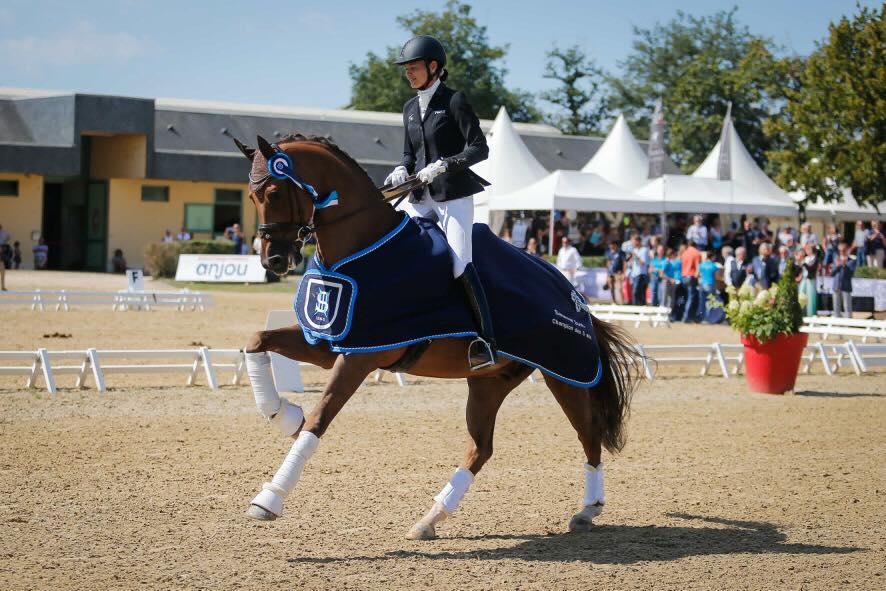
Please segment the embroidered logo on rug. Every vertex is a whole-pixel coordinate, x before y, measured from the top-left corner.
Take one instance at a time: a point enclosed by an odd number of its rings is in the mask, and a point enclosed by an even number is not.
[[[576,312],[580,312],[583,310],[588,313],[590,313],[588,304],[582,295],[575,290],[571,291],[571,298],[575,306]]]
[[[338,273],[311,270],[304,275],[297,292],[295,306],[300,325],[316,337],[331,340],[339,340],[345,337],[350,328],[353,303],[356,293],[356,286],[351,278]]]

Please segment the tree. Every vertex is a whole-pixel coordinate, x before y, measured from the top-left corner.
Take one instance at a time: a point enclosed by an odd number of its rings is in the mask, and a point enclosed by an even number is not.
[[[839,200],[842,196],[841,188],[851,188],[854,198],[861,203],[877,204],[886,197],[886,60],[886,4],[877,11],[864,8],[851,19],[845,17],[829,27],[829,38],[810,57],[799,79],[799,86],[789,90],[783,118],[770,121],[766,129],[781,141],[781,147],[768,153],[779,181],[785,186],[804,190],[808,199]]]
[[[540,98],[557,106],[559,111],[545,117],[551,123],[565,133],[575,135],[585,135],[598,131],[601,120],[609,115],[602,87],[605,81],[602,72],[588,56],[576,45],[563,50],[555,46],[547,55],[544,78],[555,80],[560,83],[558,87],[541,93]]]
[[[441,41],[447,51],[449,77],[446,83],[466,93],[479,117],[494,118],[500,106],[505,106],[514,121],[536,121],[541,119],[531,94],[518,90],[509,90],[503,82],[507,71],[501,64],[509,46],[494,46],[489,43],[486,27],[480,26],[471,14],[471,6],[458,0],[448,0],[443,12],[417,10],[408,15],[397,17],[396,22],[411,35],[432,35]],[[395,112],[401,112],[404,102],[415,95],[405,80],[401,68],[393,63],[400,51],[400,46],[389,46],[383,57],[371,52],[362,64],[352,64],[349,71],[352,82],[352,95],[348,108]]]
[[[728,103],[733,102],[732,113],[735,127],[754,159],[763,166],[766,162],[765,151],[771,147],[771,141],[763,131],[763,122],[769,119],[783,101],[784,86],[791,84],[790,72],[797,60],[775,58],[775,48],[770,40],[751,34],[747,27],[739,26],[735,18],[736,8],[709,16],[693,17],[678,10],[677,17],[664,25],[658,24],[650,29],[634,28],[633,52],[620,64],[624,71],[623,78],[609,77],[613,93],[609,103],[614,111],[622,110],[642,137],[648,127],[655,100],[662,98],[670,137],[668,147],[672,159],[688,172],[695,169],[717,142]]]

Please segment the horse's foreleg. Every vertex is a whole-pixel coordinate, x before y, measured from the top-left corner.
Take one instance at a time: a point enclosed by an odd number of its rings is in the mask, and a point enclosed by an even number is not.
[[[408,531],[407,538],[418,540],[434,539],[436,535],[435,526],[455,511],[472,483],[475,476],[493,454],[493,435],[497,413],[507,395],[532,372],[531,368],[516,364],[510,364],[498,375],[490,377],[468,377],[469,393],[466,409],[466,415],[469,437],[464,461],[438,495],[434,498],[435,502],[430,511]]]
[[[321,399],[304,421],[304,427],[271,482],[264,484],[262,490],[252,501],[247,514],[254,519],[263,520],[274,520],[282,514],[284,499],[295,487],[307,461],[313,454],[321,437],[331,422],[370,372],[378,367],[376,358],[371,355],[338,355],[332,369],[332,374]]]
[[[327,347],[312,346],[305,341],[302,330],[298,326],[255,332],[245,350],[247,372],[251,383],[256,404],[261,414],[273,424],[286,436],[296,436],[305,420],[301,407],[279,396],[271,372],[269,352],[275,352],[292,359],[311,363],[328,369],[332,367],[336,357]]]
[[[605,501],[604,488],[601,437],[594,423],[590,396],[599,395],[595,388],[588,389],[564,383],[549,376],[545,376],[546,382],[576,432],[585,452],[587,463],[583,466],[584,484],[583,508],[571,518],[568,526],[570,531],[585,531],[591,527],[593,518],[601,514]]]

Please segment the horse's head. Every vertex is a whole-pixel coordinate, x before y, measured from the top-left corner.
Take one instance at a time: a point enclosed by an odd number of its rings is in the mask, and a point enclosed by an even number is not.
[[[250,198],[257,208],[259,223],[258,231],[261,241],[261,260],[263,267],[279,275],[283,275],[302,261],[301,248],[313,233],[313,218],[316,210],[337,203],[337,193],[331,186],[332,171],[323,147],[310,142],[297,139],[288,139],[279,145],[270,143],[258,135],[258,149],[248,148],[238,140],[234,140],[240,150],[252,163],[249,179]],[[296,173],[296,161],[300,172],[310,171],[310,181]]]

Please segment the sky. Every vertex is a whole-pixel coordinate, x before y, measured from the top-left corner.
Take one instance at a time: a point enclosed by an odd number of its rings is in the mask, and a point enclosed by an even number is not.
[[[0,5],[0,86],[20,87],[148,97],[181,98],[337,109],[347,104],[350,96],[349,64],[362,62],[369,50],[383,55],[387,46],[400,46],[410,35],[396,26],[395,17],[417,9],[440,10],[445,0],[367,2],[354,0],[245,2],[240,0],[141,0],[95,1],[1,0]],[[620,61],[630,52],[633,27],[647,28],[675,17],[677,9],[698,16],[738,6],[737,19],[757,34],[770,37],[788,53],[806,55],[826,36],[828,23],[856,11],[856,0],[593,0],[577,1],[555,0],[477,0],[471,3],[478,22],[487,27],[491,43],[510,46],[505,62],[508,86],[537,93],[552,86],[542,76],[545,52],[556,44],[562,47],[578,44],[606,70],[617,75]],[[878,7],[877,0],[861,0],[861,5]]]

